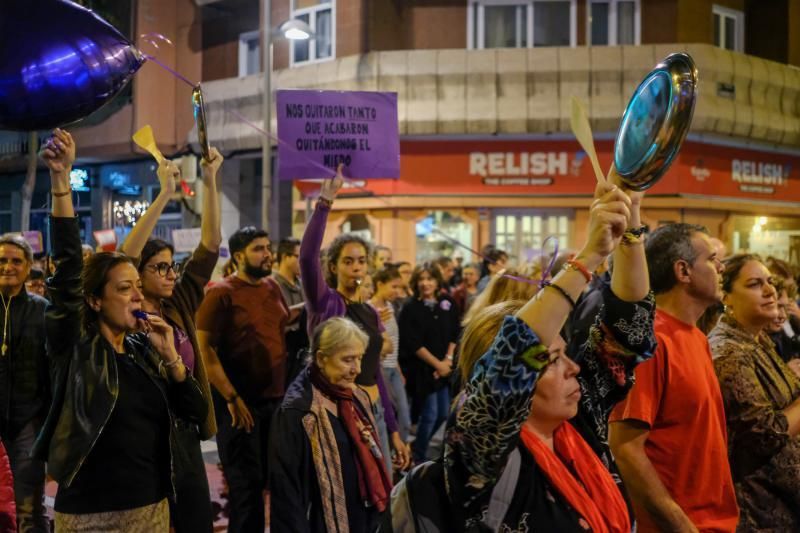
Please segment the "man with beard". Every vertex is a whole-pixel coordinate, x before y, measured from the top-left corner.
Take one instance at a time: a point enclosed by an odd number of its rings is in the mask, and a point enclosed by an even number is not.
[[[285,330],[290,318],[290,312],[276,281],[270,277],[272,264],[271,244],[266,232],[251,226],[237,230],[229,240],[229,248],[237,271],[209,289],[197,315],[198,341],[206,363],[209,380],[214,389],[213,393],[218,425],[217,443],[220,457],[229,488],[229,532],[264,531],[264,491],[267,487],[267,447],[270,422],[285,393],[286,358]]]

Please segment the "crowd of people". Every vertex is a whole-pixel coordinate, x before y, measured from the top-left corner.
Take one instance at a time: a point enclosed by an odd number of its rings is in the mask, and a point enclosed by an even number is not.
[[[641,221],[644,193],[628,191],[613,177],[596,188],[583,246],[526,264],[489,245],[466,264],[446,255],[418,264],[395,260],[391,249],[345,232],[323,247],[328,215],[344,182],[341,173],[325,181],[302,238],[284,237],[274,250],[271,235],[253,226],[240,228],[227,241],[230,257],[223,278],[215,275],[222,245],[218,174],[224,158],[215,149],[201,165],[203,194],[200,243],[190,256],[180,261],[171,243],[151,237],[158,220],[174,193],[180,170],[168,160],[158,164],[159,194],[116,252],[96,252],[81,243],[68,176],[77,150],[68,132],[57,129],[40,154],[51,173],[51,255],[39,266],[26,240],[11,234],[0,237],[0,294],[3,327],[0,342],[0,531],[50,532],[43,499],[46,475],[57,483],[54,523],[57,532],[212,532],[214,518],[200,442],[215,437],[228,492],[229,532],[292,532],[457,531],[732,532],[800,530],[800,314],[797,303],[797,270],[783,260],[731,253],[702,226],[676,222],[650,230]]]

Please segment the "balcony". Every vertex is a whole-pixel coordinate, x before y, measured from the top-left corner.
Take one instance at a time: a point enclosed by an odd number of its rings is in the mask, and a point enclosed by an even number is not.
[[[793,149],[800,148],[800,69],[704,44],[679,44],[606,47],[576,47],[476,50],[421,50],[377,52],[273,72],[273,87],[342,90],[397,91],[400,135],[476,135],[569,134],[570,96],[577,95],[585,100],[595,133],[615,133],[628,100],[642,78],[660,59],[673,52],[686,51],[695,59],[700,73],[699,92],[691,133]],[[227,110],[234,110],[261,126],[261,98],[263,83],[260,75],[204,82],[211,142],[225,151],[255,149],[261,146],[261,135]],[[196,133],[192,131],[189,141],[196,144]]]

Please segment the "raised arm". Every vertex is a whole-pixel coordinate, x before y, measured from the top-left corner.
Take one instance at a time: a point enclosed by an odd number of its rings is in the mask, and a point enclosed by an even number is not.
[[[330,207],[343,184],[343,178],[340,165],[336,176],[332,179],[323,182],[320,198],[311,217],[308,222],[301,243],[299,254],[300,269],[306,304],[309,310],[309,314],[322,312],[326,296],[330,289],[327,285],[323,274],[320,259],[320,252]]]
[[[176,164],[171,161],[164,159],[159,165],[157,173],[161,188],[160,193],[137,222],[120,247],[121,252],[133,258],[139,258],[144,247],[151,235],[164,209],[176,190],[176,181],[180,176],[180,172]]]
[[[48,281],[48,290],[51,302],[46,311],[46,319],[47,333],[51,348],[47,352],[52,361],[68,355],[80,332],[80,311],[82,303],[80,276],[82,268],[82,252],[78,226],[73,207],[69,176],[75,157],[75,144],[70,134],[57,128],[52,137],[44,146],[40,155],[50,170],[52,206],[51,229],[52,254],[57,266],[55,273]]]
[[[212,252],[218,252],[222,240],[221,231],[221,212],[219,192],[219,182],[218,171],[224,159],[215,147],[211,147],[210,151],[211,161],[203,159],[201,165],[203,184],[203,201],[201,219],[201,242],[206,249]]]
[[[614,293],[620,300],[631,302],[642,300],[650,291],[648,267],[644,250],[644,243],[643,238],[630,239],[626,237],[616,249],[613,254],[613,267],[611,286]],[[641,228],[640,208],[644,193],[628,191],[630,201],[630,213],[629,228],[636,229]],[[622,185],[618,175],[612,168],[612,180],[619,185]]]

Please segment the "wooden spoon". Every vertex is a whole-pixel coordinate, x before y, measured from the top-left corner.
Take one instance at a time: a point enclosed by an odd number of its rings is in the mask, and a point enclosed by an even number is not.
[[[588,117],[581,101],[577,97],[571,96],[571,116],[570,123],[572,131],[581,146],[590,158],[598,183],[603,183],[605,179],[598,160],[593,141],[593,137]]]

